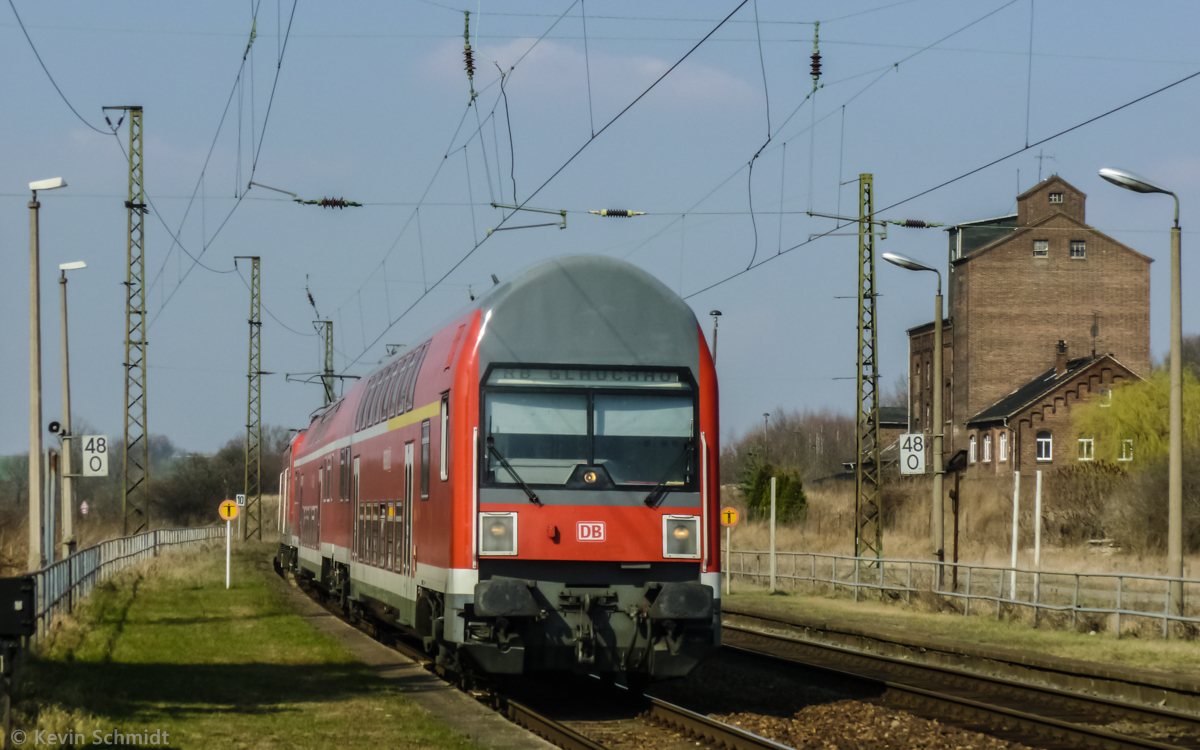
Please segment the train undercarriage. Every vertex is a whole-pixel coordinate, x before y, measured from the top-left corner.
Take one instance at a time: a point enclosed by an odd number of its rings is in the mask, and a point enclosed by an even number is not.
[[[274,563],[281,576],[289,572],[313,586],[352,616],[379,621],[419,639],[445,670],[498,676],[543,673],[596,673],[638,684],[685,675],[719,645],[719,599],[714,598],[712,588],[697,581],[697,565],[680,563],[637,564],[560,562],[552,566],[556,580],[546,580],[546,564],[523,560],[480,565],[480,580],[471,597],[449,596],[431,589],[418,588],[415,601],[368,588],[351,579],[348,566],[323,558],[320,568],[301,560],[296,549],[282,544]]]

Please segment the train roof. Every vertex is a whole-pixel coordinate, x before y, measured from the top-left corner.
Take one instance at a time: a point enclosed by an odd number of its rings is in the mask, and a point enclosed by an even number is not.
[[[698,321],[690,307],[676,294],[649,273],[629,263],[604,256],[580,255],[554,258],[534,266],[476,301],[484,319],[480,343],[480,374],[492,363],[509,363],[689,367],[698,377],[699,353]]]

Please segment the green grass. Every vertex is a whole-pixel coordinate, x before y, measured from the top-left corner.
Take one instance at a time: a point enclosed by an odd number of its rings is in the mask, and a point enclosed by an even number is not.
[[[1035,629],[1028,623],[996,619],[994,613],[966,616],[960,614],[920,611],[921,604],[882,603],[877,599],[855,601],[843,595],[831,596],[798,591],[782,597],[763,591],[735,591],[724,595],[730,605],[744,604],[869,629],[877,629],[915,639],[942,638],[967,644],[1006,648],[1024,652],[1127,667],[1151,669],[1174,674],[1200,675],[1200,642],[1179,640],[1164,641],[1157,637],[1139,638],[1127,632],[1118,640],[1112,632],[1083,633],[1061,630]]]
[[[444,748],[458,750],[478,747],[432,719],[368,666],[356,661],[338,641],[315,631],[289,607],[276,583],[262,569],[271,545],[245,545],[235,552],[232,589],[224,589],[224,550],[216,547],[164,555],[147,566],[122,574],[99,587],[86,606],[59,625],[22,672],[15,726],[59,734],[72,731],[91,739],[94,731],[129,733],[167,731],[171,747],[306,748]]]

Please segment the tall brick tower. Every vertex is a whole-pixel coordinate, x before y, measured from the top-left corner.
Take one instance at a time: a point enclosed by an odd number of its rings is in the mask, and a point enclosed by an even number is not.
[[[1054,367],[1058,356],[1066,350],[1072,358],[1111,356],[1138,377],[1149,374],[1149,268],[1151,259],[1084,223],[1086,195],[1056,174],[1017,197],[1018,214],[949,227],[949,319],[946,323],[943,397],[947,454],[966,447],[967,422]],[[930,432],[932,322],[909,330],[910,350],[911,415],[914,429]]]

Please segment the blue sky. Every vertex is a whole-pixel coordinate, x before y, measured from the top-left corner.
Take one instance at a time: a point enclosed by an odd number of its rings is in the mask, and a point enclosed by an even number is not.
[[[1176,190],[1182,205],[1186,334],[1200,331],[1200,310],[1188,294],[1200,281],[1190,250],[1200,198],[1198,76],[1039,145],[1033,145],[1200,71],[1200,5],[1188,2],[1073,2],[1069,0],[854,2],[495,2],[135,2],[100,4],[15,0],[0,12],[7,117],[0,124],[0,236],[6,272],[0,275],[3,357],[0,455],[27,451],[29,182],[62,175],[70,186],[41,194],[44,421],[60,415],[58,263],[83,259],[89,267],[70,275],[72,394],[75,417],[116,438],[122,431],[127,127],[112,136],[101,107],[139,103],[144,109],[145,186],[155,210],[146,219],[149,428],[185,449],[209,452],[245,430],[248,302],[246,254],[262,256],[263,318],[263,421],[300,428],[321,399],[319,386],[285,381],[284,373],[313,373],[322,361],[306,285],[321,316],[335,320],[336,369],[362,375],[394,344],[416,344],[479,291],[547,257],[596,252],[628,259],[683,294],[711,333],[710,309],[722,309],[719,357],[723,430],[727,438],[757,425],[774,408],[853,411],[855,361],[856,237],[837,235],[808,240],[837,226],[805,212],[857,214],[857,175],[872,173],[880,218],[958,223],[1011,213],[1018,193],[1056,172],[1088,194],[1088,223],[1152,257],[1151,349],[1157,359],[1167,350],[1170,198],[1122,192],[1097,177],[1100,166],[1123,166]],[[905,329],[932,318],[933,280],[879,263],[880,386],[890,388],[905,368]],[[945,232],[891,227],[877,247],[945,267]],[[463,10],[470,10],[477,99],[472,107],[463,62]],[[568,213],[567,226],[487,231],[554,220],[555,216],[491,208],[515,202]],[[337,211],[302,205],[250,181],[313,199],[343,197],[366,205]],[[809,69],[816,20],[823,71],[815,96]],[[585,213],[606,207],[645,211],[647,216],[610,220]],[[16,13],[63,96],[58,93],[33,53]]]

